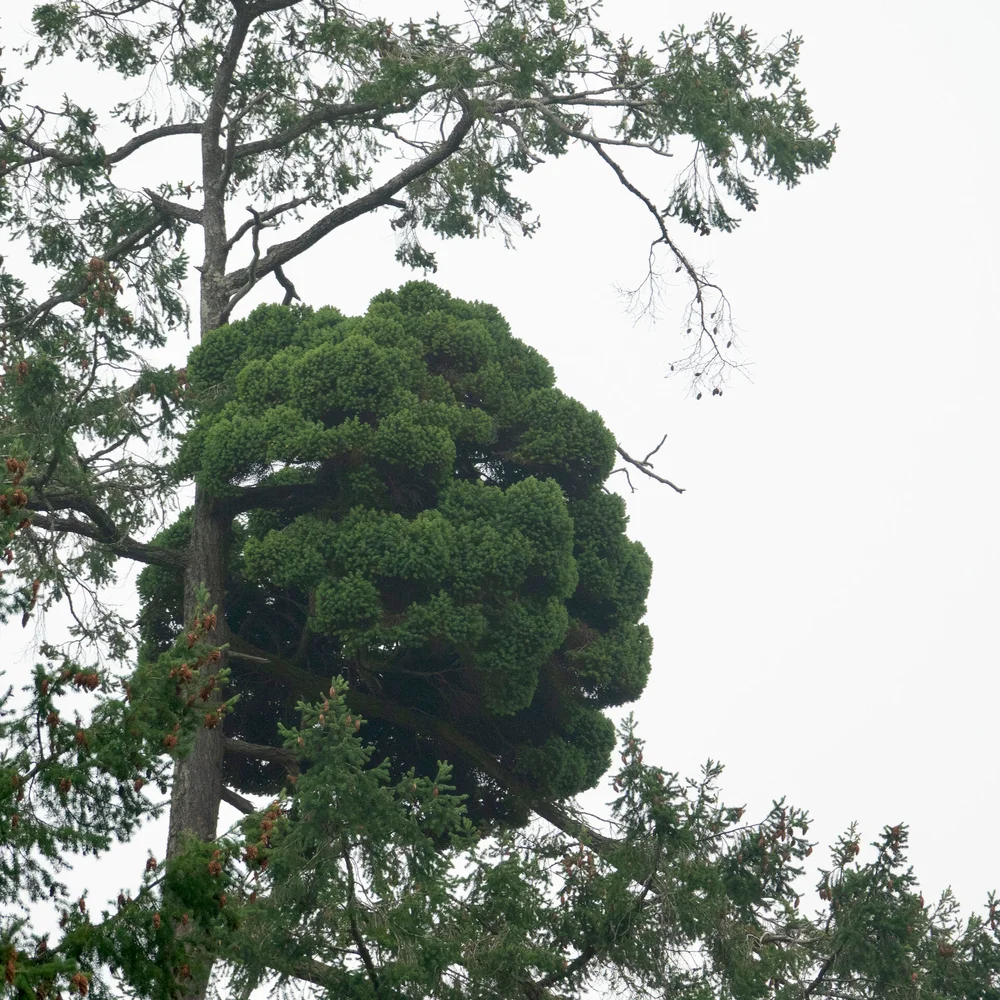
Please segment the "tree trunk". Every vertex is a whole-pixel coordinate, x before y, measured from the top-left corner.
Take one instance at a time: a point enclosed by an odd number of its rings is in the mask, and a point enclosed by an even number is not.
[[[199,322],[201,339],[219,324],[230,299],[224,278],[228,254],[225,208],[226,178],[225,155],[219,144],[224,107],[234,67],[250,21],[238,17],[219,72],[220,77],[201,139],[203,192],[202,225],[205,243],[200,279]],[[222,791],[223,725],[211,729],[200,727],[193,750],[176,765],[172,790],[167,857],[175,857],[185,832],[209,840],[215,837]],[[194,511],[184,583],[184,621],[189,627],[195,614],[197,589],[203,584],[207,589],[209,606],[217,609],[216,627],[205,639],[220,646],[228,639],[225,615],[225,586],[228,543],[231,533],[231,521],[214,512],[212,497],[196,482]],[[212,666],[212,670],[225,666],[226,657]],[[217,691],[206,707],[219,699]]]
[[[167,858],[173,858],[180,849],[184,834],[193,834],[204,840],[215,838],[222,790],[223,726],[213,728],[199,727],[193,749],[177,763],[174,770],[168,837]],[[211,499],[197,488],[189,552],[184,584],[184,612],[186,625],[190,626],[196,611],[195,599],[199,585],[204,584],[209,593],[209,608],[217,606],[218,615],[215,629],[205,637],[209,643],[222,645],[228,637],[224,611],[227,538],[229,534],[229,524],[212,513]],[[204,677],[225,665],[225,653],[223,659],[202,668]],[[209,709],[220,700],[216,689],[204,707]]]
[[[213,728],[200,727],[192,751],[175,765],[171,797],[167,853],[168,860],[179,852],[185,835],[194,835],[206,841],[216,837],[222,787],[224,722]],[[218,646],[228,641],[225,602],[225,585],[232,519],[219,513],[209,493],[196,482],[195,502],[184,582],[184,612],[186,625],[190,625],[195,614],[197,589],[204,584],[208,592],[208,610],[216,609],[216,626],[204,639]],[[202,140],[203,177],[205,194],[203,216],[205,251],[200,284],[200,324],[201,338],[219,325],[229,299],[224,279],[227,255],[222,151],[218,148],[218,118],[214,130],[207,128]],[[205,1000],[211,973],[211,956],[207,974],[185,983],[181,1000]],[[227,658],[224,650],[222,659],[201,669],[204,678],[226,665]],[[203,706],[209,711],[221,699],[217,688]]]

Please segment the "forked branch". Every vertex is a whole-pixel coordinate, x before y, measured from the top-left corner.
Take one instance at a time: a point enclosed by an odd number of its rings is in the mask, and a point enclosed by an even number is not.
[[[652,459],[666,441],[667,435],[665,434],[657,446],[653,449],[642,459],[634,458],[619,445],[616,445],[616,451],[624,461],[648,477],[671,488],[678,493],[684,493],[686,488],[681,488],[671,481],[653,471]],[[635,493],[635,488],[632,484],[627,468],[623,466],[612,470],[612,474],[623,472],[629,484],[631,491]]]

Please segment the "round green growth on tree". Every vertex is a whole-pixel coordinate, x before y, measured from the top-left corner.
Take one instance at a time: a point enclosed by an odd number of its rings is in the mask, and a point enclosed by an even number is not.
[[[523,811],[486,772],[497,761],[543,795],[568,796],[594,785],[609,766],[615,731],[602,710],[638,698],[648,677],[651,643],[643,618],[651,564],[641,544],[627,539],[624,503],[602,487],[615,461],[615,441],[598,415],[556,389],[552,369],[538,353],[516,338],[493,306],[457,300],[426,281],[375,297],[364,317],[347,318],[335,310],[262,306],[246,319],[212,332],[191,354],[187,368],[198,412],[178,458],[178,475],[195,478],[216,496],[219,513],[231,527],[227,613],[234,649],[274,658],[271,665],[234,657],[231,689],[241,695],[225,722],[227,734],[256,743],[277,743],[277,723],[293,724],[295,705],[343,674],[369,723],[364,734],[399,772],[414,766],[420,774],[447,758],[474,817],[518,819]],[[141,579],[147,657],[178,630],[182,588],[169,569],[149,568]],[[229,759],[229,780],[244,791],[270,791],[283,777],[276,765],[249,764]],[[190,523],[184,515],[157,543],[186,545]]]

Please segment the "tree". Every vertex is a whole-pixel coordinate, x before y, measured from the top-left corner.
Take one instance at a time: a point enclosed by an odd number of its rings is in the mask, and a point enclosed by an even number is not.
[[[209,643],[217,657],[199,656],[194,698],[208,687],[204,713],[219,722],[222,696],[209,678],[226,676],[235,606],[226,589],[230,553],[243,542],[243,529],[226,498],[199,482],[188,525],[152,544],[138,539],[161,518],[178,482],[161,454],[136,455],[140,443],[171,451],[186,419],[184,372],[151,367],[145,355],[189,319],[179,288],[187,274],[186,239],[200,240],[197,323],[202,339],[226,324],[252,289],[273,274],[288,305],[298,297],[289,275],[296,259],[337,229],[368,213],[391,208],[403,261],[428,270],[435,262],[420,234],[471,238],[490,228],[530,236],[536,222],[515,188],[517,176],[577,146],[594,153],[651,217],[651,281],[665,261],[687,274],[692,287],[690,368],[701,384],[717,386],[729,365],[726,300],[673,239],[673,219],[699,233],[733,229],[737,208],[755,208],[757,176],[790,186],[831,159],[837,130],[820,130],[795,77],[799,40],[790,35],[770,51],[721,15],[696,32],[680,30],[663,37],[659,54],[603,33],[592,7],[563,1],[480,2],[466,27],[435,17],[397,27],[320,0],[232,0],[230,4],[109,0],[103,4],[58,2],[35,6],[36,45],[25,78],[0,83],[0,216],[10,237],[50,279],[46,294],[35,297],[32,270],[7,259],[0,274],[6,373],[2,420],[14,477],[4,515],[12,518],[11,555],[22,583],[5,600],[27,622],[36,606],[70,598],[73,583],[99,590],[123,557],[183,575],[183,633]],[[192,744],[173,773],[170,855],[183,869],[185,834],[215,838],[224,763],[223,725],[202,725],[188,713],[185,740]],[[70,53],[129,83],[156,73],[167,98],[126,100],[109,111],[122,141],[105,143],[104,113],[67,96],[58,111],[42,110],[30,90],[49,57]],[[617,848],[486,753],[478,765],[498,786],[573,837],[581,837],[613,867]],[[663,207],[628,178],[624,146],[652,158],[689,139],[694,158]],[[187,142],[196,148],[198,168],[193,176],[151,175],[137,192],[116,178],[139,156]],[[132,642],[128,626],[100,604],[89,618],[78,614],[76,637],[106,643],[112,658],[126,659]],[[407,728],[398,714],[375,740],[378,745]],[[289,238],[266,245],[273,228],[297,226]],[[74,661],[69,679],[99,675]],[[481,802],[484,813],[512,805]]]
[[[369,719],[367,737],[398,771],[430,772],[441,758],[453,763],[453,781],[477,820],[526,809],[479,763],[485,755],[546,798],[561,799],[594,786],[609,767],[615,732],[602,710],[638,698],[648,675],[651,641],[643,617],[651,567],[642,546],[626,539],[624,502],[602,488],[615,462],[615,441],[598,417],[554,388],[552,369],[535,351],[513,338],[495,308],[458,301],[429,283],[414,283],[376,297],[364,318],[347,319],[336,311],[271,306],[211,333],[192,351],[186,369],[196,418],[180,450],[177,474],[208,490],[234,526],[225,572],[230,656],[238,664],[230,689],[239,698],[227,716],[225,769],[240,791],[274,793],[282,786],[283,770],[275,761],[278,724],[293,725],[295,705],[328,686],[332,671],[350,681],[348,700]],[[148,566],[140,578],[148,660],[164,652],[184,623],[180,569]],[[190,511],[152,543],[181,552],[190,537]],[[272,762],[262,769],[252,751]]]
[[[392,209],[403,261],[428,269],[435,261],[417,236],[472,237],[491,227],[530,235],[536,223],[513,187],[517,176],[577,145],[593,151],[652,217],[652,253],[662,250],[688,275],[693,288],[691,363],[701,378],[721,377],[730,362],[721,338],[728,310],[720,291],[689,261],[667,227],[672,217],[702,233],[737,225],[725,199],[752,211],[758,175],[788,186],[831,159],[837,130],[820,131],[794,73],[800,41],[790,35],[770,51],[726,17],[714,16],[703,30],[664,35],[661,56],[602,31],[592,8],[578,2],[481,3],[467,26],[450,25],[437,16],[395,27],[322,0],[62,3],[35,6],[37,43],[26,66],[39,74],[47,59],[69,53],[127,81],[156,73],[167,100],[159,106],[148,90],[111,108],[110,115],[130,137],[105,146],[101,113],[67,96],[58,112],[45,111],[30,99],[31,78],[0,83],[2,214],[8,231],[52,277],[49,294],[37,300],[6,261],[0,279],[8,389],[4,416],[14,455],[33,464],[23,483],[33,515],[17,539],[21,613],[68,595],[72,580],[97,588],[109,580],[118,557],[184,569],[184,619],[192,621],[197,588],[205,586],[220,610],[212,640],[223,647],[229,637],[224,576],[233,523],[204,488],[197,488],[186,554],[138,541],[176,488],[161,460],[137,457],[131,445],[155,437],[168,449],[179,420],[180,372],[152,369],[141,356],[188,319],[177,288],[187,273],[185,240],[194,228],[204,250],[197,280],[200,336],[224,324],[253,286],[274,275],[290,303],[297,295],[285,269],[328,234],[367,213]],[[205,729],[173,777],[172,844],[183,831],[214,837],[222,785],[222,733]],[[693,141],[694,157],[664,209],[632,183],[614,154],[621,145],[657,157],[682,136]],[[115,179],[134,157],[184,141],[197,149],[198,173],[187,179],[151,177],[138,193]],[[103,640],[116,657],[127,655],[130,632],[110,611],[77,623],[78,637]],[[293,224],[307,208],[311,214],[288,239],[261,246],[273,227]],[[237,224],[230,210],[248,199],[248,218]],[[409,158],[402,170],[389,164],[398,151]],[[131,362],[132,383],[118,381]]]

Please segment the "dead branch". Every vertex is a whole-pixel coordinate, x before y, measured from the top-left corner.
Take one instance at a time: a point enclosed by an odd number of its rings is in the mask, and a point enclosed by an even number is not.
[[[667,435],[664,435],[659,444],[642,459],[635,458],[626,452],[620,445],[616,445],[616,451],[624,461],[648,477],[671,488],[678,493],[684,493],[686,488],[681,488],[671,481],[659,475],[653,471],[652,458],[660,449],[666,440]],[[613,469],[612,474],[624,472],[628,481],[631,491],[635,493],[635,488],[632,483],[626,467]]]

